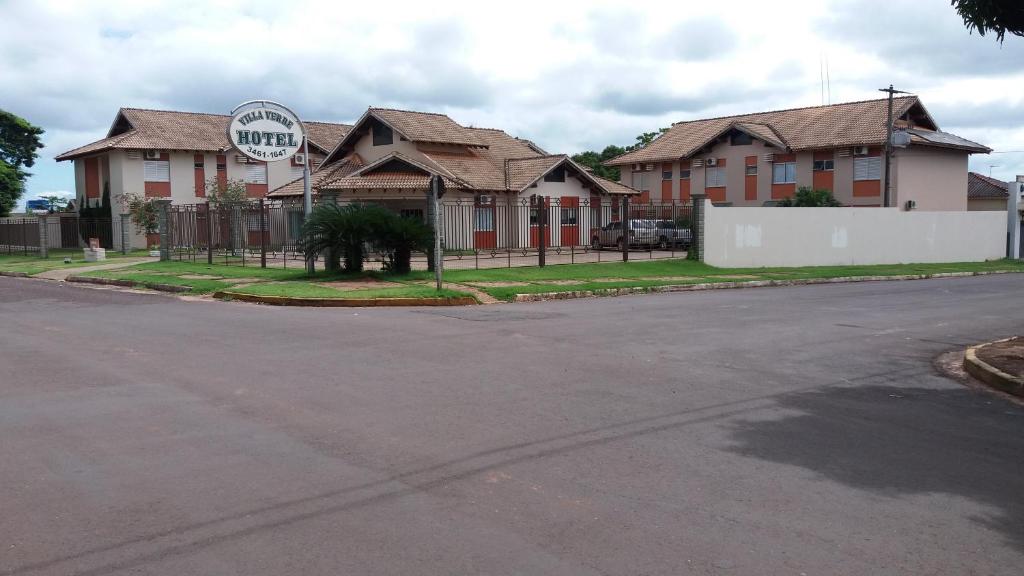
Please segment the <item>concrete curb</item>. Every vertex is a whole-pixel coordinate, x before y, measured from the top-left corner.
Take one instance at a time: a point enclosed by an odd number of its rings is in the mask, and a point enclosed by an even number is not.
[[[456,306],[475,305],[479,303],[472,297],[414,298],[345,299],[339,298],[311,298],[255,295],[226,291],[218,291],[213,294],[213,298],[280,306],[319,307],[398,307],[421,306]]]
[[[964,277],[1019,273],[1015,271],[977,271],[975,272],[957,272],[926,274],[878,276],[863,276],[786,280],[762,280],[742,282],[725,282],[616,288],[593,290],[518,294],[514,297],[513,302],[536,302],[540,301],[653,293],[696,291],[704,290],[750,288],[774,286],[791,286],[882,281],[893,281]]]
[[[976,356],[978,350],[992,344],[1013,339],[1009,338],[971,347],[966,350],[963,365],[967,373],[988,385],[1007,393],[1024,398],[1024,379],[1010,375],[983,361]]]
[[[25,278],[30,276],[27,273],[21,272],[16,272],[0,271],[0,276],[12,277],[19,278]]]
[[[70,276],[66,278],[66,282],[114,286],[132,288],[140,286],[154,290],[173,293],[182,293],[192,290],[192,286],[167,284],[148,282],[140,282],[131,280],[93,277],[79,276]]]

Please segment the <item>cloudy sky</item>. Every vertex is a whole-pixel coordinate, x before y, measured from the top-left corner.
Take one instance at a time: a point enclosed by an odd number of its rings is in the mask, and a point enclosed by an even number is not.
[[[500,128],[535,141],[551,152],[573,152],[632,142],[636,134],[687,119],[823,103],[822,64],[827,59],[832,103],[880,97],[877,88],[890,84],[919,95],[942,128],[1007,153],[971,157],[971,169],[1006,179],[1024,172],[1024,38],[1008,37],[1002,46],[993,38],[969,34],[947,0],[821,0],[805,2],[571,2],[457,3],[435,2],[273,2],[258,0],[214,2],[0,0],[0,106],[46,129],[45,148],[28,184],[29,196],[73,190],[72,166],[52,161],[55,154],[103,137],[120,106],[223,113],[248,98],[271,98],[288,104],[307,120],[352,121],[369,105],[444,112],[463,124]]]

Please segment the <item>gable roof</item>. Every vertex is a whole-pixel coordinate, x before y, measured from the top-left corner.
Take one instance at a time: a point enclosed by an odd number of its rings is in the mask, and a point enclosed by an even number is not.
[[[144,149],[189,150],[216,152],[231,149],[227,136],[227,128],[231,117],[226,115],[132,108],[121,108],[105,138],[55,156],[57,161],[69,160],[85,155],[111,149]],[[344,123],[304,122],[311,145],[325,152],[332,150],[334,146],[351,127]]]
[[[696,153],[733,128],[743,130],[775,147],[794,151],[884,144],[886,136],[887,98],[878,99],[687,121],[675,123],[669,130],[644,147],[606,161],[605,165],[623,165],[636,162],[670,161],[691,156]],[[908,118],[919,132],[938,131],[938,126],[916,96],[893,97],[893,118]],[[960,139],[961,143],[945,145],[972,151],[988,150],[983,145]],[[920,144],[936,144],[925,139]],[[910,122],[904,121],[901,125],[905,127]]]
[[[1008,197],[1007,183],[997,179],[974,172],[968,172],[968,180],[967,197],[970,199],[1004,199]]]
[[[530,141],[514,137],[499,129],[460,126],[445,115],[376,108],[370,107],[339,143],[314,175],[312,186],[318,191],[349,189],[423,189],[429,185],[425,175],[397,169],[393,162],[400,162],[432,175],[444,177],[446,187],[484,193],[519,192],[528,187],[558,165],[566,164],[591,187],[609,194],[639,194],[632,188],[595,177],[565,155],[550,155]],[[395,150],[372,162],[354,167],[349,159],[358,156],[353,152],[357,138],[367,136],[371,119],[385,123],[416,146],[418,153],[415,159]],[[269,196],[294,196],[302,193],[302,185],[300,181],[290,183],[271,192]],[[332,177],[320,176],[325,171],[334,172]],[[346,167],[339,171],[338,164]]]

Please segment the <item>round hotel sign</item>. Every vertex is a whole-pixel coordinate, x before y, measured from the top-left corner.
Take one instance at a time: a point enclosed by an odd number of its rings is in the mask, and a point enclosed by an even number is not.
[[[233,112],[228,128],[228,138],[235,148],[249,158],[261,161],[276,161],[287,160],[297,153],[303,144],[304,128],[294,113],[282,105],[267,101],[253,101],[241,105]]]

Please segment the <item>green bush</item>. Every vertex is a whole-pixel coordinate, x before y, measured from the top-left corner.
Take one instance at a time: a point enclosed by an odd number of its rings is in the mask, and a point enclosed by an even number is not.
[[[831,191],[822,189],[813,190],[809,187],[800,187],[792,197],[783,199],[778,202],[777,206],[784,207],[838,207],[843,205],[835,199]]]
[[[410,272],[412,252],[427,249],[431,244],[433,237],[430,229],[418,219],[403,217],[379,205],[358,203],[340,206],[331,204],[317,206],[303,226],[298,245],[307,258],[315,258],[321,255],[328,255],[327,270],[338,270],[343,259],[345,272],[361,272],[366,256],[365,245],[371,244],[385,255],[385,271],[401,274]]]

